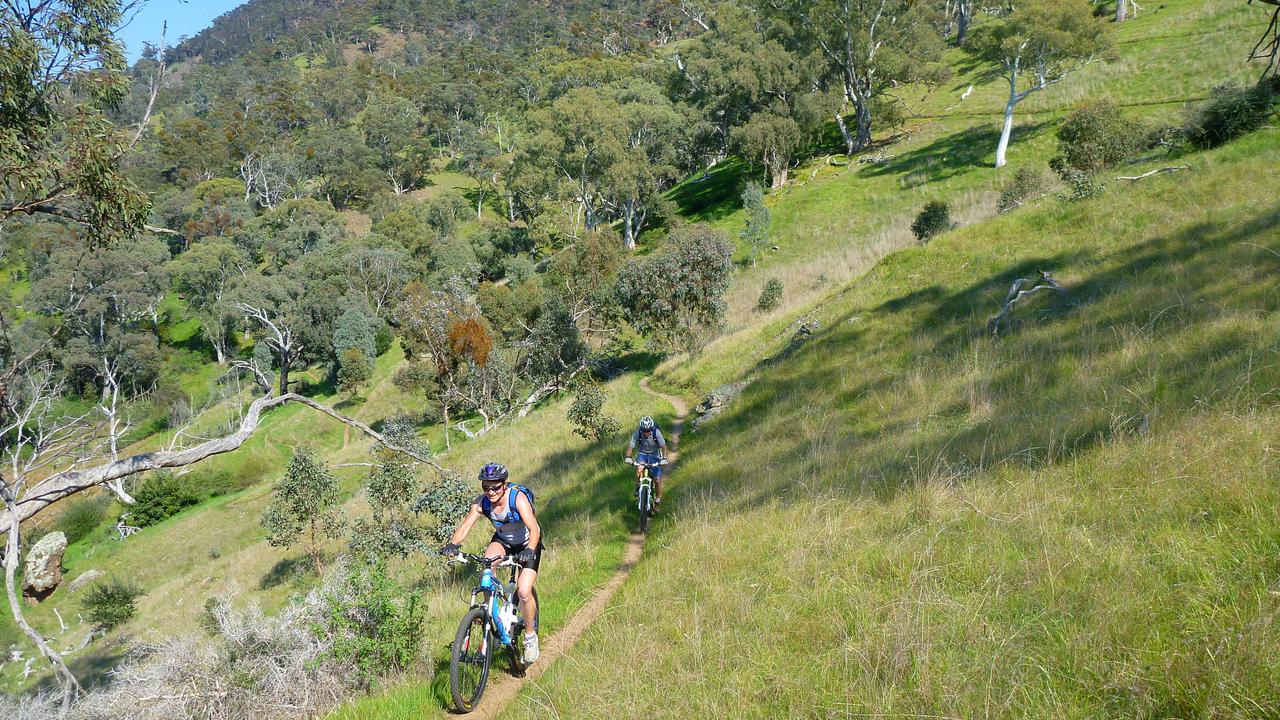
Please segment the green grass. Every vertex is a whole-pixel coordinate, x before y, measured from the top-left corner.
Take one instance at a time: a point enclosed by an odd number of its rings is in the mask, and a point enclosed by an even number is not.
[[[658,371],[663,384],[695,400],[713,386],[747,376],[757,380],[735,408],[691,440],[672,498],[679,512],[658,524],[642,564],[603,622],[509,714],[533,714],[548,706],[564,717],[709,715],[859,717],[874,715],[1277,716],[1275,670],[1264,661],[1277,650],[1277,544],[1274,389],[1276,205],[1266,192],[1277,158],[1274,129],[1192,161],[1193,172],[1112,187],[1100,201],[1046,205],[993,220],[998,187],[1021,165],[1042,165],[1055,153],[1054,125],[1078,103],[1106,95],[1146,122],[1174,122],[1218,82],[1251,80],[1259,69],[1243,62],[1260,29],[1261,13],[1235,0],[1166,0],[1119,27],[1120,60],[1092,65],[1020,105],[1008,169],[991,167],[1005,89],[1001,80],[957,49],[948,52],[955,76],[940,88],[902,90],[914,113],[877,165],[819,154],[794,169],[790,186],[769,196],[776,250],[738,274],[729,295],[729,331],[695,358],[673,357]],[[140,579],[147,592],[140,617],[75,661],[81,673],[100,676],[118,657],[117,637],[151,640],[194,629],[205,598],[218,593],[275,608],[311,585],[297,552],[266,547],[258,523],[273,481],[297,445],[319,446],[332,463],[365,461],[368,442],[301,407],[275,410],[243,449],[208,463],[254,485],[171,518],[128,542],[86,541],[68,551],[69,577],[93,566]],[[444,462],[470,475],[481,461],[502,460],[533,480],[551,544],[540,586],[551,631],[615,568],[629,521],[616,443],[591,447],[570,434],[559,402],[479,440],[457,443]],[[429,649],[417,674],[339,711],[340,718],[441,716],[439,662],[466,600],[459,585],[435,583],[430,568],[412,562],[398,569],[401,580],[420,582],[429,608]],[[670,193],[686,219],[708,221],[736,237],[742,223],[738,196],[747,168],[731,160]],[[1072,289],[1067,303],[1037,302],[1019,312],[1015,333],[995,342],[980,331],[1016,274],[1049,268]],[[168,324],[173,378],[193,396],[218,372],[199,346],[198,324]],[[370,422],[422,405],[389,386],[399,349],[379,360],[371,388],[344,410]],[[945,198],[963,228],[915,249],[907,226],[925,201]],[[629,374],[610,383],[610,411],[622,420],[654,408]],[[765,315],[752,310],[761,286],[772,276],[785,281],[784,307]],[[438,171],[416,199],[475,184],[463,175]],[[800,318],[819,322],[818,336],[789,356],[782,351]],[[57,629],[48,603],[29,612],[42,632]],[[343,489],[356,492],[363,469],[346,468]],[[161,432],[134,447],[153,449],[168,438]],[[11,667],[2,687],[17,688]],[[226,414],[208,413],[206,430]]]
[[[537,493],[539,522],[544,528],[546,548],[538,581],[542,634],[555,632],[617,570],[634,518],[630,512],[630,476],[620,461],[625,444],[624,433],[599,443],[588,443],[573,435],[565,417],[568,398],[555,402],[520,421],[498,429],[479,440],[462,444],[446,457],[446,463],[471,475],[482,462],[495,461],[509,465],[515,478],[530,485]],[[402,681],[336,711],[333,718],[411,718],[448,716],[447,649],[469,600],[464,584],[426,585],[423,590],[428,609],[428,648],[422,667]],[[630,373],[608,383],[605,412],[623,422],[626,428],[639,414],[651,414],[668,427],[672,419],[671,409],[638,389],[638,375]],[[477,527],[467,542],[468,550],[480,552],[490,536],[487,527]],[[505,659],[494,672],[506,672]]]
[[[608,615],[507,714],[521,717],[551,707],[559,717],[712,717],[730,701],[739,717],[1262,717],[1280,714],[1280,673],[1272,659],[1280,648],[1280,494],[1274,439],[1280,426],[1280,329],[1274,279],[1280,256],[1280,207],[1263,178],[1280,158],[1280,131],[1269,129],[1217,151],[1191,156],[1192,173],[1149,180],[1087,202],[1054,202],[954,232],[924,248],[897,252],[813,310],[823,329],[790,356],[756,367],[757,380],[728,412],[691,438],[672,489],[673,514],[659,523],[648,554]],[[1011,331],[995,340],[984,331],[1013,277],[1050,269],[1069,288],[1067,299],[1039,298],[1018,310]]]

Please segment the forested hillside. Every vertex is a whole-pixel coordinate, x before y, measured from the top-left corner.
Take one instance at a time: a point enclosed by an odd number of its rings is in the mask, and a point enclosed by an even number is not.
[[[447,652],[472,580],[435,554],[473,498],[476,467],[496,459],[534,487],[550,548],[539,579],[544,634],[553,635],[618,566],[635,516],[620,451],[640,414],[669,427],[673,413],[640,386],[643,376],[712,410],[686,445],[663,513],[617,603],[508,713],[685,717],[733,705],[745,716],[1268,716],[1276,713],[1274,564],[1272,304],[1266,279],[1278,221],[1265,187],[1275,159],[1277,98],[1270,13],[1234,0],[1147,5],[1071,0],[525,3],[502,0],[254,0],[127,67],[112,31],[128,18],[117,0],[7,5],[0,68],[0,218],[5,292],[0,314],[0,382],[7,612],[0,624],[2,707],[22,717],[372,717],[442,717],[449,701]],[[50,568],[30,564],[62,543]]]

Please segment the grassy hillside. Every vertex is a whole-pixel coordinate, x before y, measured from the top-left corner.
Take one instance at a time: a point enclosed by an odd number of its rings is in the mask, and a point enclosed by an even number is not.
[[[750,376],[755,382],[731,410],[689,440],[666,515],[648,540],[645,559],[599,625],[508,712],[514,717],[554,710],[559,717],[721,717],[729,706],[742,717],[1279,716],[1280,529],[1275,465],[1277,354],[1275,272],[1280,266],[1280,207],[1269,190],[1280,151],[1280,131],[1267,130],[1218,151],[1190,156],[1191,172],[1112,185],[1103,197],[1080,203],[1057,202],[995,218],[998,189],[1020,165],[1043,165],[1055,151],[1055,124],[1081,101],[1112,96],[1130,117],[1172,122],[1219,82],[1254,77],[1244,62],[1262,15],[1235,0],[1167,0],[1117,28],[1121,59],[1092,65],[1019,106],[1010,169],[991,167],[1004,93],[1001,81],[959,50],[949,51],[955,77],[940,89],[904,89],[913,114],[871,164],[820,154],[794,170],[792,185],[769,196],[776,245],[755,268],[744,263],[730,291],[729,331],[695,358],[671,357],[657,371],[663,385],[694,399],[720,383]],[[222,594],[275,609],[311,585],[300,551],[268,548],[259,521],[274,481],[296,446],[314,446],[333,464],[365,462],[368,442],[302,407],[275,410],[245,448],[207,464],[250,485],[116,543],[97,536],[68,550],[69,578],[92,567],[134,579],[147,590],[137,619],[75,658],[75,669],[93,680],[121,656],[123,639],[146,641],[197,630],[205,599]],[[622,440],[592,446],[570,434],[562,400],[476,441],[458,443],[443,461],[470,476],[482,461],[504,461],[535,486],[551,545],[539,583],[547,629],[553,632],[617,565],[628,527],[626,474],[616,460]],[[443,717],[440,661],[467,597],[425,561],[395,567],[398,578],[421,589],[428,608],[428,649],[418,674],[337,711],[340,718]],[[671,192],[687,219],[706,220],[736,236],[744,167],[732,162]],[[1048,269],[1069,289],[1065,299],[1039,298],[1017,312],[1011,332],[997,340],[983,330],[1015,277]],[[371,391],[344,409],[371,423],[414,405],[388,383],[402,356],[395,349],[379,360]],[[652,363],[645,357],[609,385],[609,413],[622,420],[663,411],[635,385]],[[916,248],[907,227],[921,205],[946,198],[964,228]],[[762,283],[773,276],[787,284],[784,307],[766,315],[753,310]],[[77,598],[65,596],[28,613],[44,633],[57,630],[52,606],[73,617]],[[361,466],[340,469],[349,512],[361,512]],[[798,318],[818,321],[818,335],[792,354],[782,353]],[[191,362],[181,367],[184,390],[207,381],[214,371]],[[421,196],[469,186],[461,176],[447,176]],[[16,690],[21,668],[8,666],[0,680]],[[369,218],[352,211],[348,222],[363,229]]]
[[[688,443],[669,516],[649,543],[663,550],[647,556],[613,612],[509,714],[522,717],[549,705],[562,717],[718,715],[728,704],[742,717],[1099,717],[1265,717],[1280,714],[1280,677],[1273,659],[1280,646],[1280,506],[1274,440],[1280,424],[1276,271],[1280,264],[1280,207],[1266,182],[1280,158],[1280,132],[1271,128],[1218,151],[1193,156],[1193,172],[1120,187],[1090,202],[1050,204],[954,232],[926,247],[898,252],[815,311],[823,329],[790,357],[765,365],[737,405]],[[1010,332],[994,339],[985,330],[1013,278],[1048,269],[1069,289],[1065,299],[1040,298],[1019,309]]]
[[[1020,166],[1044,167],[1056,150],[1056,123],[1083,102],[1110,97],[1129,116],[1148,122],[1178,122],[1189,105],[1205,98],[1216,84],[1253,81],[1261,68],[1245,62],[1265,16],[1256,8],[1231,0],[1166,0],[1115,28],[1117,60],[1093,63],[1017,105],[1008,168],[996,170],[993,161],[1009,85],[987,65],[959,48],[946,51],[954,76],[937,88],[904,88],[898,93],[909,109],[901,130],[877,129],[877,146],[868,154],[884,161],[873,163],[843,157],[835,128],[828,128],[829,147],[793,170],[791,184],[767,197],[773,218],[770,237],[779,250],[766,252],[757,267],[745,266],[730,292],[730,332],[760,327],[753,309],[762,285],[772,276],[785,282],[787,308],[802,309],[865,271],[885,254],[914,243],[908,226],[927,201],[944,198],[951,205],[953,219],[965,225],[993,217],[999,189]],[[736,238],[745,223],[738,194],[746,179],[741,163],[729,163],[714,170],[706,180],[686,182],[672,191],[672,197],[688,218],[710,221]],[[685,366],[679,372],[733,366],[698,387],[703,391],[737,375],[736,362],[755,341],[731,337],[717,343],[727,351],[689,364],[680,356],[665,367]],[[965,100],[960,97],[971,85],[975,91]]]

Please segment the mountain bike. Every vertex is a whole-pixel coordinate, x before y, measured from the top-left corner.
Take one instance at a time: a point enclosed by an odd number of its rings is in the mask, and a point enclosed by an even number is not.
[[[450,665],[450,691],[455,709],[462,714],[475,710],[486,688],[495,644],[509,648],[513,673],[519,677],[527,666],[523,659],[524,624],[519,608],[516,585],[521,569],[514,556],[491,558],[459,552],[452,560],[459,563],[475,562],[481,569],[479,584],[472,591],[470,607],[460,624],[452,646]],[[495,568],[512,567],[511,582],[503,583],[496,577]],[[534,629],[539,625],[535,614]],[[534,597],[536,603],[537,595],[535,588]]]
[[[627,457],[626,462],[641,468],[637,483],[635,494],[639,516],[639,532],[643,533],[647,531],[649,520],[653,513],[652,490],[653,478],[649,469],[667,464],[667,460],[663,458],[656,463],[646,463]]]

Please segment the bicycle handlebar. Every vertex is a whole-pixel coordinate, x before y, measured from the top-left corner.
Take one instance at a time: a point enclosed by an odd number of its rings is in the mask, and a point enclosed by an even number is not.
[[[642,462],[637,459],[627,458],[623,461],[628,464],[632,464],[637,466],[656,467],[668,464],[668,458],[661,458],[657,463],[648,463]]]
[[[496,567],[514,566],[518,564],[513,555],[506,555],[493,558],[489,558],[482,555],[476,555],[460,552],[446,559],[449,561],[461,564],[469,562],[474,562],[482,566],[486,566],[491,568]]]

